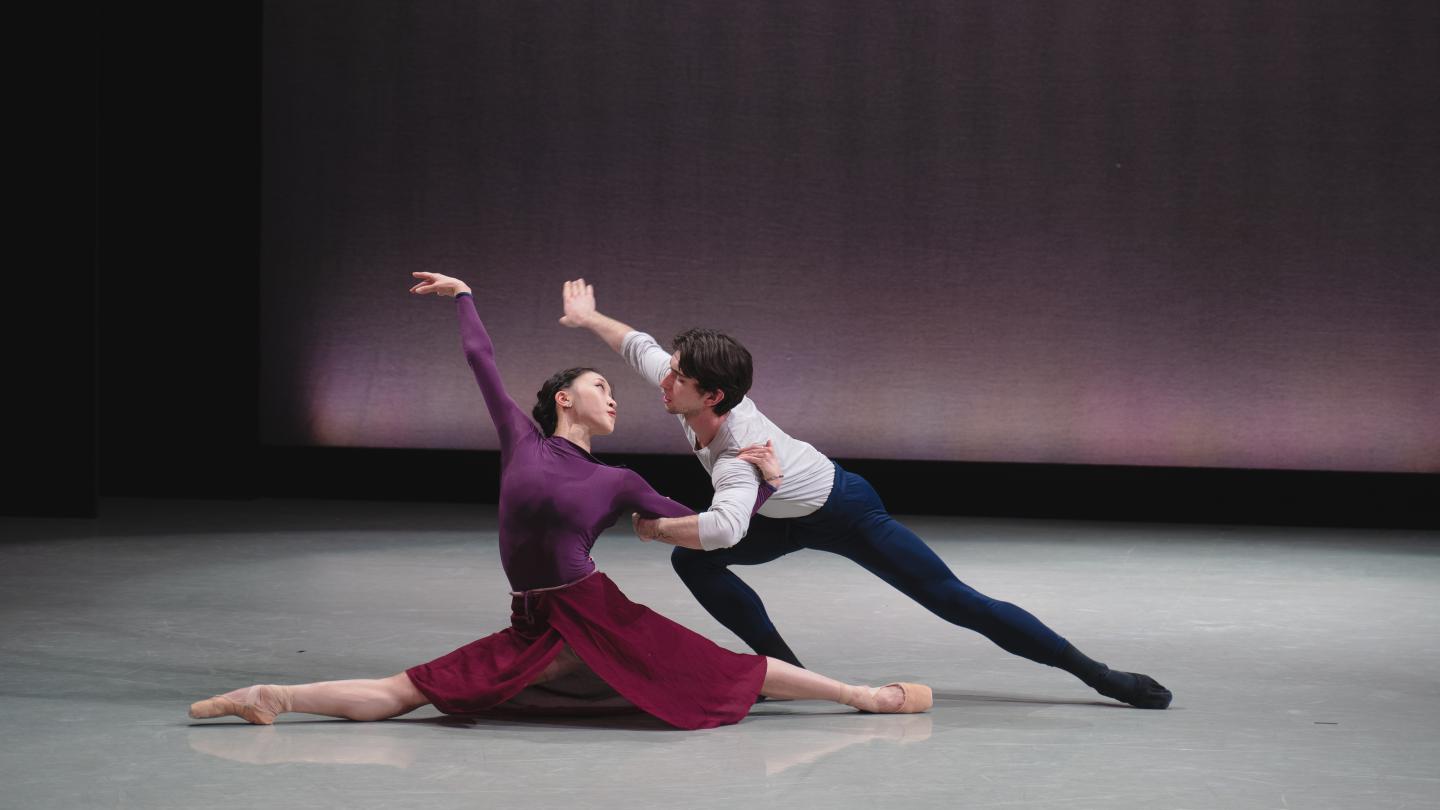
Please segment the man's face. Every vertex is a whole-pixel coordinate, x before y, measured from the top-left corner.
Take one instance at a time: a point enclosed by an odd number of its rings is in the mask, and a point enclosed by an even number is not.
[[[668,413],[680,415],[690,415],[712,406],[722,398],[720,392],[701,392],[696,379],[685,376],[680,370],[679,352],[674,352],[670,359],[670,371],[661,381],[662,403]]]

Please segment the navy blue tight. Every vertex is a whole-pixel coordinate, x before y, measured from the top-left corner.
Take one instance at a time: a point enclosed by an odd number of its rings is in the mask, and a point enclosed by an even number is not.
[[[762,564],[803,548],[827,551],[852,560],[946,621],[981,633],[1006,651],[1046,665],[1061,666],[1068,642],[1019,606],[990,598],[963,583],[921,539],[887,513],[877,493],[865,479],[836,465],[835,485],[824,507],[801,518],[775,519],[754,515],[747,536],[732,548],[707,552],[675,547],[671,564],[691,591],[712,616],[758,653],[802,665],[772,624],[758,595],[730,570],[730,566]]]

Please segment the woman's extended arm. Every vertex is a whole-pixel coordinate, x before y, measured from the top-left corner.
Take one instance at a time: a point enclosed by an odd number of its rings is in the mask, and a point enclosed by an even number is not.
[[[411,274],[421,281],[411,288],[412,293],[455,296],[463,347],[501,441],[502,448],[509,448],[520,437],[538,430],[505,390],[495,363],[494,348],[475,307],[470,288],[458,279],[434,273],[416,272]]]

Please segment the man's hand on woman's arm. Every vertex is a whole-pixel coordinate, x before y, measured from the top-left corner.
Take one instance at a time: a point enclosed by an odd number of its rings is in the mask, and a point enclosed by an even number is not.
[[[643,518],[637,513],[632,513],[632,524],[636,534],[643,542],[657,541],[693,549],[700,550],[698,517],[693,515],[675,518]]]

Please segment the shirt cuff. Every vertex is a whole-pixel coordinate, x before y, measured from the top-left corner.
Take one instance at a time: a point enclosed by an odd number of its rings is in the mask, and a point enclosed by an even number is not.
[[[703,551],[712,551],[731,547],[735,544],[730,541],[731,534],[726,531],[720,516],[712,511],[708,510],[698,514],[698,540]]]

